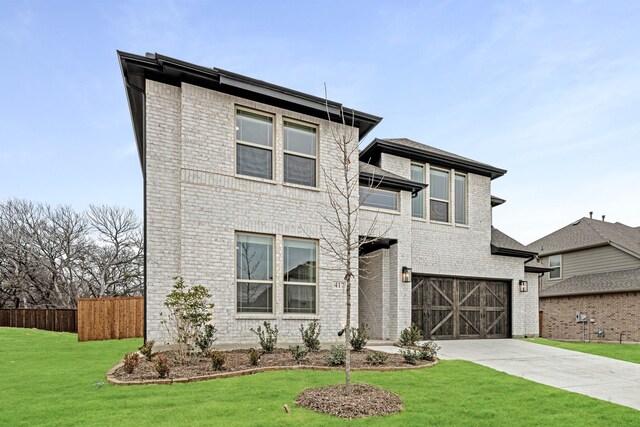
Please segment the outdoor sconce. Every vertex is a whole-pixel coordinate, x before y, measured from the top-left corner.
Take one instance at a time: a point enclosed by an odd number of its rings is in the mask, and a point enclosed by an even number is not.
[[[520,292],[528,292],[528,282],[524,280],[520,280],[519,283],[519,288]]]
[[[402,267],[402,282],[407,283],[411,282],[411,275],[412,271],[411,268],[406,267]]]

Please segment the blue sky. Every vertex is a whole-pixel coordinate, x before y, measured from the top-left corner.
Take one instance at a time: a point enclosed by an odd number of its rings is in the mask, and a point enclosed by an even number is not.
[[[17,197],[84,208],[91,203],[109,203],[142,210],[142,179],[115,49],[136,53],[155,52],[203,65],[222,68],[320,96],[326,81],[330,99],[385,118],[368,137],[406,137],[510,170],[505,176],[493,182],[493,194],[508,200],[494,211],[494,225],[526,244],[593,211],[595,216],[640,227],[640,1],[544,1],[356,2],[268,2],[56,1],[0,1],[0,94],[0,198]]]

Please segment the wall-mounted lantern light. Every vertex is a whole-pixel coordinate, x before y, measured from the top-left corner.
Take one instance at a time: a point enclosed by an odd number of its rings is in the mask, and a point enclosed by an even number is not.
[[[528,292],[528,282],[524,280],[520,280],[519,283],[519,288],[520,292]]]
[[[411,279],[412,273],[412,272],[411,268],[406,267],[402,267],[402,282],[407,283],[411,282],[412,278]]]

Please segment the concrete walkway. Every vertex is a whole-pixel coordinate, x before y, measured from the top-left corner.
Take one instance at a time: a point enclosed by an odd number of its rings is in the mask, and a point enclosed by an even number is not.
[[[499,340],[466,340],[438,341],[440,359],[454,359],[467,360],[509,374],[540,383],[640,410],[640,364],[628,362],[512,339],[503,339]],[[397,347],[386,345],[370,345],[370,349],[394,353],[398,352]]]

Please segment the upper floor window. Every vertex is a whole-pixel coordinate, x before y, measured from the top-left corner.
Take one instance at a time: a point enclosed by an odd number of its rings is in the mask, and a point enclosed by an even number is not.
[[[449,182],[449,172],[437,169],[430,169],[430,181],[429,185],[430,191],[430,219],[436,221],[445,222],[449,222],[449,205],[450,201]]]
[[[236,173],[266,179],[273,179],[273,117],[268,115],[253,112],[238,108],[236,111]]]
[[[455,211],[455,220],[456,224],[467,224],[467,179],[466,175],[460,174],[455,174],[455,203],[454,207]]]
[[[359,189],[359,193],[360,205],[369,207],[393,210],[398,211],[398,193],[393,191],[378,189],[380,188],[370,188],[362,185]]]
[[[236,275],[237,313],[273,313],[273,236],[245,234],[238,233],[236,237]]]
[[[316,166],[317,148],[317,128],[296,122],[285,120],[284,123],[284,182],[316,187],[316,182],[317,170]]]
[[[412,216],[419,218],[424,218],[425,209],[424,194],[424,190],[420,190],[412,199]],[[417,182],[424,183],[425,179],[424,172],[424,166],[417,164],[411,164],[411,179]]]
[[[317,245],[315,241],[289,238],[284,238],[284,313],[301,313],[316,314],[316,309],[317,261]]]
[[[561,255],[551,255],[553,256],[549,256],[549,267],[554,269],[553,270],[549,272],[549,278],[552,279],[556,279],[561,277]]]

